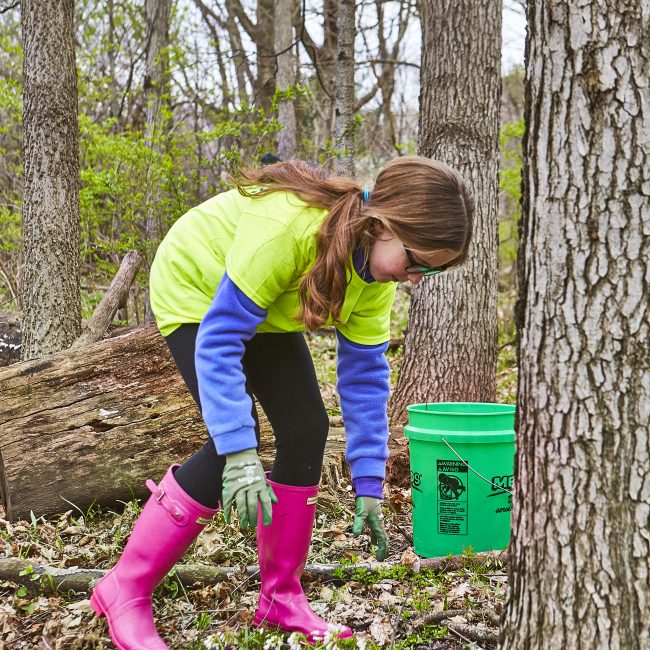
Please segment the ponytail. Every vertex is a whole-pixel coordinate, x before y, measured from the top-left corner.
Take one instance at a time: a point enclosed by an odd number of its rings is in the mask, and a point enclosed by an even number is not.
[[[348,283],[347,272],[351,265],[351,255],[360,245],[367,259],[373,231],[372,218],[361,211],[364,191],[357,183],[341,177],[331,176],[321,167],[315,168],[300,160],[274,163],[263,168],[244,170],[236,181],[238,189],[243,195],[255,197],[277,191],[291,192],[310,205],[327,210],[328,214],[318,231],[316,239],[317,250],[315,262],[301,281],[299,289],[300,309],[298,317],[311,332],[325,325],[330,316],[335,323],[339,321]],[[256,188],[254,194],[249,190]]]

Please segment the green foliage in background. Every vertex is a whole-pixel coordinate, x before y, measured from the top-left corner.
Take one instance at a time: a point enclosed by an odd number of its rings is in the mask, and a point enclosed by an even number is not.
[[[521,177],[523,165],[522,158],[522,139],[525,127],[523,119],[503,125],[500,136],[501,161],[500,172],[500,189],[504,194],[506,209],[506,214],[502,216],[499,225],[500,259],[502,265],[512,265],[516,258],[518,242],[517,228],[521,212]]]

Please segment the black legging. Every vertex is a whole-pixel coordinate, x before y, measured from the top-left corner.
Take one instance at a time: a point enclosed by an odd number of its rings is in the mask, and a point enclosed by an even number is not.
[[[281,334],[257,334],[246,344],[243,363],[247,391],[253,401],[252,413],[255,420],[256,435],[259,443],[259,426],[253,396],[258,400],[267,416],[275,434],[276,455],[271,474],[272,481],[288,485],[305,486],[318,484],[320,478],[329,422],[320,392],[312,360],[303,333],[285,333]],[[220,500],[225,457],[217,454],[213,440],[209,441],[176,470],[175,477],[184,491],[201,504],[210,507],[216,507]],[[198,324],[183,324],[166,338],[169,349],[187,386],[200,408],[200,402],[194,356]]]

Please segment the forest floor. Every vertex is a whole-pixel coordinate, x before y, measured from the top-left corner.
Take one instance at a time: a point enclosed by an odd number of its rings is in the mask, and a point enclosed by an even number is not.
[[[314,611],[331,622],[348,624],[355,632],[352,640],[325,639],[320,648],[377,648],[449,650],[464,648],[494,648],[507,585],[506,568],[497,560],[487,564],[476,561],[469,548],[461,568],[450,572],[419,568],[413,549],[410,489],[387,483],[384,507],[391,551],[385,563],[372,569],[341,569],[302,581]],[[252,622],[259,586],[258,578],[247,574],[243,568],[257,564],[254,531],[242,531],[217,516],[181,561],[242,569],[217,584],[193,589],[182,584],[172,571],[155,593],[154,606],[159,633],[172,649],[248,648],[264,650],[311,647],[302,637],[253,629]],[[56,567],[109,568],[116,562],[141,507],[133,500],[120,513],[95,507],[84,513],[73,509],[58,516],[9,523],[0,517],[0,557],[12,557]],[[41,649],[76,650],[113,648],[105,621],[92,614],[87,592],[51,592],[35,579],[34,590],[14,582],[0,582],[0,649]],[[320,494],[309,563],[347,565],[374,560],[368,536],[351,536],[354,500],[350,483],[324,487]],[[331,414],[337,414],[334,338],[326,335],[309,339],[326,405]],[[508,341],[500,347],[499,378],[499,401],[513,403],[516,378],[513,347]],[[395,379],[401,358],[400,348],[388,354]]]

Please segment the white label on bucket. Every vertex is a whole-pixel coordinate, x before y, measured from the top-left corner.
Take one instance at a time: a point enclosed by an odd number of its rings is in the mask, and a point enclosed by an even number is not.
[[[467,535],[468,531],[468,472],[467,467],[463,462],[452,460],[443,460],[437,459],[437,490],[438,512],[438,534],[459,535]]]

